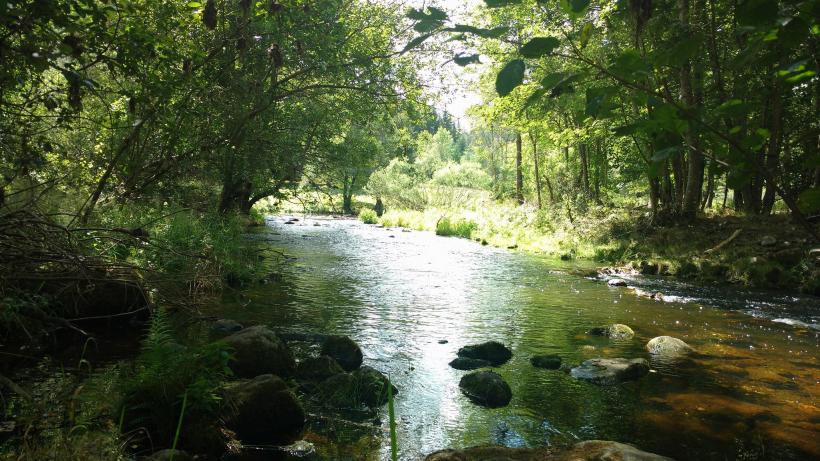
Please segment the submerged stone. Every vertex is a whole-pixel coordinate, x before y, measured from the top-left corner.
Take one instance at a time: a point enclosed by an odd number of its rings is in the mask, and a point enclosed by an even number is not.
[[[336,360],[345,371],[353,371],[360,367],[363,361],[363,355],[362,351],[356,342],[347,336],[328,336],[322,345],[321,351],[322,355],[326,355]]]
[[[475,403],[491,408],[496,408],[508,405],[511,399],[512,395],[511,389],[501,376],[494,372],[490,371],[478,371],[463,376],[459,383],[462,393]]]
[[[563,450],[553,447],[531,448],[514,448],[498,446],[490,446],[476,447],[460,450],[448,449],[437,451],[427,456],[424,461],[552,461],[674,461],[670,458],[643,451],[633,446],[611,441],[592,440],[578,443],[568,449]]]
[[[532,357],[531,357],[530,361],[532,365],[538,368],[558,370],[561,366],[562,360],[560,356],[556,355],[537,355]]]
[[[504,345],[496,341],[490,341],[481,344],[464,346],[457,353],[458,357],[484,360],[489,362],[494,366],[498,366],[507,362],[512,356],[512,352]]]
[[[634,359],[616,358],[597,358],[584,361],[580,366],[573,368],[570,373],[574,378],[583,380],[603,385],[638,379],[649,373],[649,366],[646,360],[641,358]]]
[[[607,283],[609,286],[616,287],[623,287],[627,286],[627,284],[625,280],[618,278],[615,278],[608,280]]]
[[[655,356],[665,357],[669,358],[681,356],[687,354],[692,351],[692,348],[686,343],[680,339],[669,336],[661,336],[651,339],[646,345],[646,350]]]
[[[458,357],[450,362],[449,365],[453,368],[460,370],[474,370],[479,368],[483,368],[492,366],[492,363],[486,360],[463,357]]]
[[[592,328],[589,332],[590,335],[599,336],[604,336],[613,339],[628,339],[634,337],[634,331],[629,326],[622,324],[613,324],[605,326]]]

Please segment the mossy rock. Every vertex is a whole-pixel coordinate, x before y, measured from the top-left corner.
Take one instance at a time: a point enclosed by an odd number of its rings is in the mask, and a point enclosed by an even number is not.
[[[601,385],[614,384],[620,382],[639,379],[649,373],[649,366],[646,360],[642,358],[633,359],[617,358],[597,358],[584,361],[580,366],[571,369],[571,376],[578,379]]]
[[[508,405],[512,397],[512,393],[510,387],[502,377],[496,373],[491,371],[478,371],[463,376],[459,383],[462,393],[475,403],[491,408],[496,408]]]
[[[353,371],[360,367],[363,361],[363,354],[361,349],[356,342],[347,336],[328,336],[322,345],[321,354],[334,358],[345,371]]]
[[[364,366],[353,372],[337,374],[323,381],[319,386],[317,395],[320,403],[327,407],[352,409],[364,406],[374,408],[384,405],[388,402],[388,385],[392,386],[393,394],[397,394],[398,390],[384,374],[368,366]]]
[[[466,357],[458,357],[450,362],[449,366],[455,369],[462,370],[474,370],[480,368],[491,367],[492,363],[486,360],[470,358]]]
[[[234,382],[227,384],[223,392],[225,402],[222,417],[227,427],[236,433],[238,438],[244,443],[249,444],[289,443],[297,439],[305,423],[305,413],[300,403],[290,390],[285,382],[275,375],[267,374],[258,376],[253,379]]]
[[[243,378],[251,378],[264,374],[275,374],[279,376],[291,376],[295,368],[295,361],[291,352],[285,342],[278,337],[276,333],[264,326],[252,326],[244,329],[222,340],[234,350],[229,365],[236,376]]]
[[[680,339],[669,336],[659,336],[652,339],[646,344],[646,348],[649,353],[655,356],[670,358],[678,357],[689,353],[693,350],[689,345]]]
[[[807,294],[816,296],[820,296],[820,270],[815,270],[806,276],[801,286],[801,292]]]
[[[602,327],[595,327],[589,330],[589,334],[595,336],[604,336],[613,339],[628,339],[634,337],[634,331],[628,326],[624,324],[612,324]]]
[[[296,378],[304,380],[313,381],[324,380],[330,377],[344,372],[343,368],[331,357],[324,355],[319,357],[313,357],[305,359],[298,364],[296,370]]]
[[[767,260],[763,258],[755,258],[755,261],[750,263],[745,270],[745,278],[749,286],[756,288],[779,288],[787,286],[791,283],[791,276],[779,263]]]
[[[509,361],[512,356],[512,351],[502,344],[496,341],[489,341],[481,344],[464,346],[457,353],[458,357],[476,359],[488,361],[494,366],[499,366]]]

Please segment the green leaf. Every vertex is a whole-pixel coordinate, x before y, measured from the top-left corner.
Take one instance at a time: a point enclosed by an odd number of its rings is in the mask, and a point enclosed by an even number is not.
[[[571,75],[567,73],[550,73],[543,78],[540,83],[544,89],[550,90],[557,86],[565,80]]]
[[[537,101],[541,99],[546,93],[548,89],[542,88],[538,88],[526,99],[522,107],[522,111],[528,108]]]
[[[747,0],[737,5],[736,12],[736,16],[738,21],[741,25],[755,28],[765,26],[772,24],[777,20],[779,11],[777,0]]]
[[[609,69],[614,74],[629,80],[637,80],[646,77],[651,71],[651,67],[647,60],[643,57],[635,49],[627,49],[615,58]]]
[[[580,46],[582,49],[586,47],[591,37],[594,30],[594,26],[593,26],[592,22],[587,22],[584,26],[581,31],[579,41],[580,39]]]
[[[456,64],[463,67],[473,63],[478,63],[480,62],[478,54],[467,55],[459,54],[452,59]]]
[[[191,1],[187,3],[187,6],[190,8],[200,8],[202,5],[202,3],[197,1]]]
[[[422,20],[414,25],[414,30],[418,32],[424,33],[432,31],[437,28],[444,24],[443,22],[438,20]]]
[[[554,37],[535,37],[521,47],[520,53],[527,58],[537,58],[549,54],[560,45],[560,41]]]
[[[402,53],[406,52],[418,46],[433,35],[428,33],[417,37],[412,40],[406,45],[402,51]]]
[[[520,4],[523,0],[485,0],[486,5],[491,8],[495,8],[502,7],[515,4]]]
[[[519,59],[516,59],[506,64],[498,74],[496,80],[495,86],[498,94],[503,97],[508,95],[517,87],[522,84],[526,67],[524,61]]]
[[[590,4],[592,0],[561,0],[561,6],[563,10],[573,18],[577,18],[583,15]]]
[[[717,107],[715,112],[733,118],[744,117],[751,111],[752,107],[750,104],[746,103],[739,99],[730,99]]]
[[[509,27],[501,26],[490,29],[485,29],[474,27],[475,26],[457,24],[453,27],[443,29],[446,31],[469,33],[485,38],[498,38],[500,37],[509,31]]]
[[[586,92],[586,108],[585,106],[586,115],[596,118],[606,118],[616,106],[609,99],[617,92],[617,88],[613,87],[603,87],[601,88],[588,88]]]
[[[421,21],[424,20],[443,21],[448,18],[447,14],[442,10],[437,8],[431,7],[426,8],[430,13],[426,13],[422,10],[413,8],[409,9],[406,15],[409,19],[417,20]]]
[[[676,40],[671,46],[664,49],[656,57],[658,63],[671,66],[680,66],[697,54],[702,51],[702,47],[704,38],[702,34],[698,33],[694,33],[682,39]]]
[[[820,187],[813,187],[802,192],[798,197],[798,206],[803,213],[814,213],[820,210]]]
[[[639,125],[637,124],[630,124],[614,128],[612,131],[614,135],[619,136],[627,136],[633,134],[638,131]]]

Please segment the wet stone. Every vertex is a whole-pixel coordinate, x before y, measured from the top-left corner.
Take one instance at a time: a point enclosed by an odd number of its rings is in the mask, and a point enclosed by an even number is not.
[[[471,370],[488,367],[492,366],[492,363],[486,360],[463,357],[458,357],[450,362],[449,365],[451,367],[460,370]]]
[[[496,341],[490,341],[481,344],[464,346],[457,353],[458,357],[484,360],[489,362],[494,366],[498,366],[507,362],[512,356],[512,352],[504,345]]]
[[[620,382],[638,379],[649,373],[649,366],[646,360],[641,358],[636,359],[614,358],[610,359],[606,358],[598,358],[585,361],[579,366],[572,369],[570,373],[574,378],[584,380],[596,384],[606,385],[607,384],[615,384]]]
[[[459,383],[462,393],[475,403],[484,406],[491,408],[496,408],[508,405],[512,397],[512,393],[509,385],[505,382],[501,376],[494,372],[490,371],[477,371],[463,376]]]
[[[560,356],[556,355],[538,355],[531,357],[530,361],[533,366],[539,368],[555,370],[561,367],[562,360]]]

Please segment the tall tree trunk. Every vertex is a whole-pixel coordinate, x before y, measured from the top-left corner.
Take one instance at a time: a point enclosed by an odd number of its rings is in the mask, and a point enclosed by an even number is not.
[[[681,216],[685,219],[690,220],[694,219],[699,208],[702,189],[704,164],[704,159],[701,151],[697,134],[690,129],[683,134],[686,145],[686,184],[683,191],[684,195],[681,205]],[[692,82],[692,67],[690,59],[686,59],[681,66],[679,77],[680,89],[679,98],[683,105],[691,109],[695,109],[697,105]],[[684,31],[688,36],[690,25],[690,13],[689,0],[677,0],[678,18]]]
[[[516,186],[515,193],[517,202],[520,204],[524,204],[523,187],[522,158],[522,138],[520,132],[516,132],[516,156],[515,160],[516,180]]]
[[[589,167],[587,151],[587,147],[585,143],[579,143],[577,147],[581,164],[581,180],[582,190],[585,198],[589,198],[590,194],[590,186],[589,173],[588,169]]]
[[[534,165],[534,172],[536,188],[537,196],[537,203],[538,209],[542,209],[541,181],[539,173],[539,162],[537,148],[537,140],[531,131],[529,135],[532,145],[532,150]]]
[[[777,172],[782,141],[783,111],[783,106],[779,82],[779,78],[775,76],[771,88],[772,94],[770,95],[771,105],[770,121],[769,126],[770,136],[765,161],[765,166],[773,180]],[[767,182],[761,208],[762,214],[770,214],[773,208],[775,200],[775,185]]]

